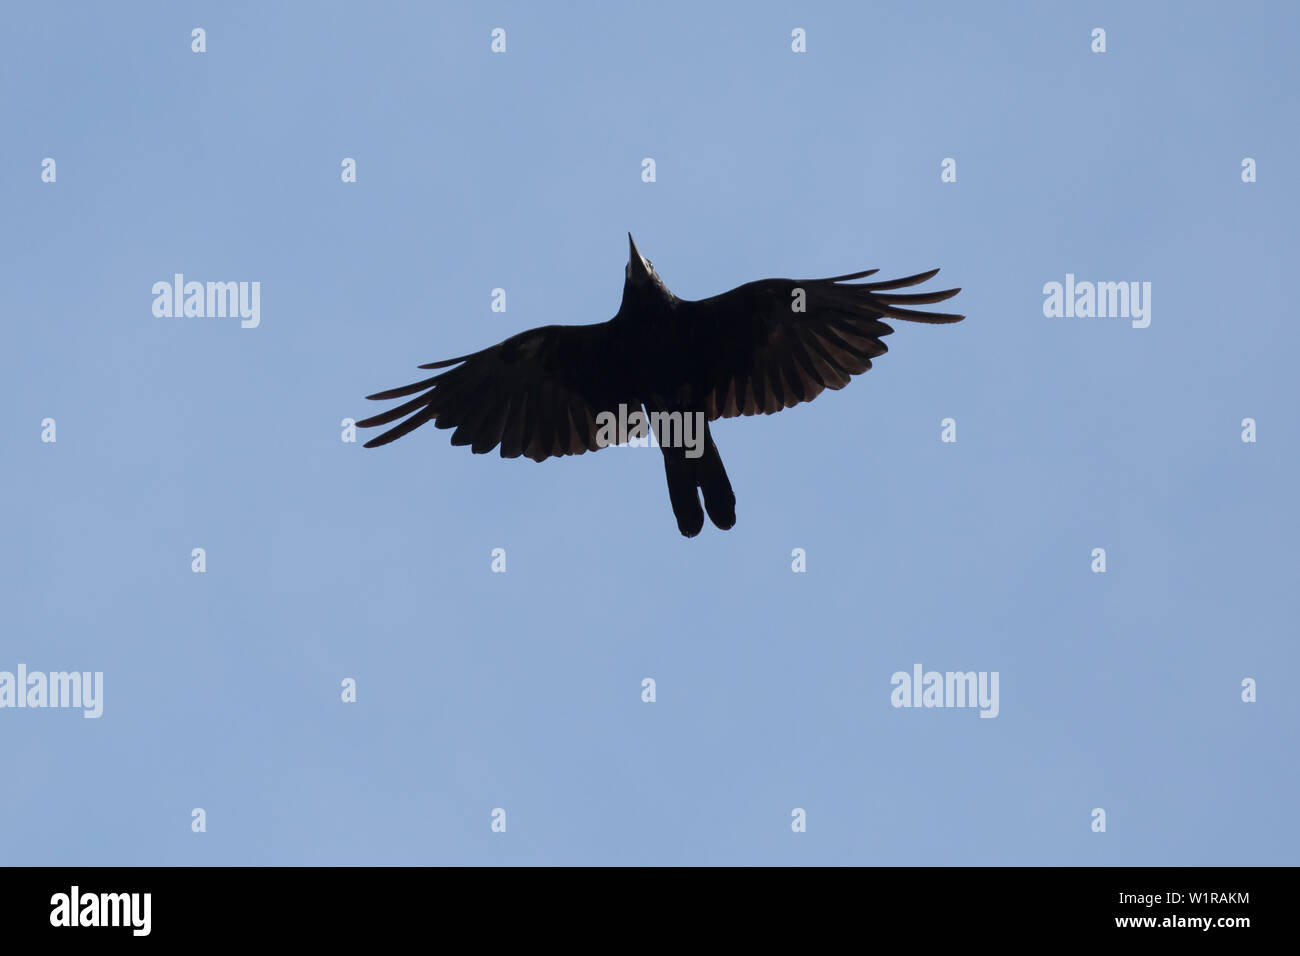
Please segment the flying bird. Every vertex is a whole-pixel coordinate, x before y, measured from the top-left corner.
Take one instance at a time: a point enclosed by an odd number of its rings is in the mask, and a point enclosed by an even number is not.
[[[455,429],[450,441],[484,455],[499,446],[501,458],[527,457],[536,460],[594,451],[610,443],[610,422],[623,409],[635,410],[624,418],[681,425],[671,441],[658,431],[671,505],[681,534],[693,538],[703,527],[705,509],[714,525],[725,531],[736,524],[735,495],[707,423],[722,418],[768,414],[814,399],[825,389],[839,390],[887,350],[881,339],[894,331],[883,318],[934,324],[959,322],[963,315],[915,310],[913,306],[940,303],[961,290],[896,293],[931,279],[939,269],[888,281],[860,282],[878,269],[814,280],[762,279],[700,301],[679,299],[669,289],[629,235],[629,255],[621,304],[612,320],[591,325],[551,325],[525,331],[481,351],[419,366],[439,373],[412,384],[366,396],[374,401],[416,397],[356,424],[364,429],[400,422],[364,444],[368,448],[388,444],[431,420],[440,429]],[[689,419],[702,423],[693,443],[689,443]]]

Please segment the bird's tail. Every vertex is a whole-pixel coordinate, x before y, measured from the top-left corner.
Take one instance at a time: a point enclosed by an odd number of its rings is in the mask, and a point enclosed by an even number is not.
[[[687,447],[669,447],[661,444],[670,499],[679,529],[684,536],[693,537],[703,528],[704,512],[700,504],[700,492],[703,492],[704,506],[711,521],[721,530],[731,529],[736,523],[735,496],[716,445],[706,422],[704,426],[702,454],[695,458],[687,457]]]

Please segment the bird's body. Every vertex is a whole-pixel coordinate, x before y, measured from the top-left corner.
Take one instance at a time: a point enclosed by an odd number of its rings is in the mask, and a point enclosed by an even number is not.
[[[614,319],[593,325],[547,326],[523,332],[480,352],[420,367],[447,370],[417,383],[368,396],[380,400],[417,395],[398,407],[356,423],[367,428],[404,420],[365,445],[383,445],[432,420],[438,428],[455,428],[451,442],[485,454],[499,445],[501,457],[544,458],[597,450],[605,445],[600,421],[624,408],[698,416],[703,425],[698,446],[660,442],[671,501],[680,531],[690,538],[704,525],[699,492],[712,522],[724,530],[735,524],[735,497],[707,423],[720,418],[772,413],[813,398],[826,388],[840,389],[887,349],[880,339],[893,331],[883,317],[938,324],[961,321],[960,315],[916,311],[909,306],[942,302],[960,290],[903,295],[891,291],[925,282],[939,270],[886,282],[854,283],[876,270],[819,280],[762,279],[705,300],[683,300],[672,294],[629,238],[630,250],[622,302]]]

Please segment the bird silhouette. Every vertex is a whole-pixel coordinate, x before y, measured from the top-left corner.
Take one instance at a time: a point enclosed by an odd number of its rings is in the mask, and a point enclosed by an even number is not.
[[[450,441],[484,455],[499,446],[501,458],[527,457],[539,462],[549,457],[580,454],[653,431],[662,452],[671,505],[681,534],[691,538],[702,530],[705,509],[715,526],[726,531],[736,523],[735,496],[708,424],[716,419],[774,413],[844,386],[888,350],[882,339],[894,331],[885,318],[932,324],[954,323],[965,316],[914,310],[952,298],[960,289],[914,293],[895,292],[932,279],[938,269],[888,281],[858,282],[879,272],[875,269],[823,279],[762,279],[700,301],[677,298],[629,237],[629,255],[621,304],[612,320],[591,325],[549,325],[522,332],[481,351],[419,366],[439,373],[412,384],[366,396],[371,400],[414,399],[356,423],[362,429],[399,423],[364,444],[368,448],[384,445],[431,421],[440,429],[454,429]],[[631,436],[614,431],[615,421],[633,424]]]

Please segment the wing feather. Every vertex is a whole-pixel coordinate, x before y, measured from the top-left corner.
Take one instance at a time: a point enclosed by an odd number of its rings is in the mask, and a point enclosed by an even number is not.
[[[958,295],[959,289],[898,293],[935,277],[936,269],[909,276],[876,282],[854,282],[876,273],[877,269],[814,280],[771,279],[745,284],[721,295],[680,304],[683,318],[695,330],[690,344],[697,355],[692,389],[709,419],[773,413],[816,398],[823,390],[844,388],[853,376],[866,372],[887,349],[882,339],[894,331],[885,318],[932,324],[962,321],[963,315],[917,310],[914,306],[933,305]]]
[[[367,396],[376,400],[416,397],[356,423],[363,428],[394,425],[364,445],[369,448],[390,443],[431,420],[439,429],[453,429],[451,444],[468,445],[475,454],[486,454],[499,446],[501,457],[526,456],[537,460],[598,450],[596,416],[623,403],[633,405],[636,400],[625,392],[617,362],[611,364],[612,336],[609,323],[585,326],[548,326],[524,332],[479,352],[419,366],[426,369],[444,369],[434,377]]]

